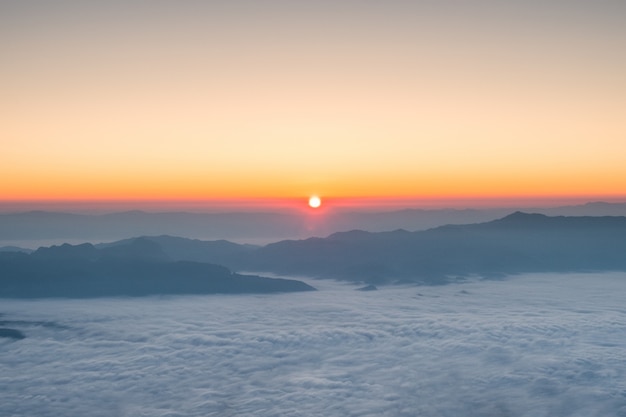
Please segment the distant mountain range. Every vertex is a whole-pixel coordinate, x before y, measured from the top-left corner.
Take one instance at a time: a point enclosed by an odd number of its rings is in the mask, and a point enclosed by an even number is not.
[[[159,213],[136,211],[120,212],[108,214],[80,214],[36,211],[0,214],[0,247],[2,242],[60,240],[103,241],[117,240],[142,235],[172,235],[193,238],[216,239],[226,238],[233,239],[264,239],[275,240],[298,236],[302,227],[302,220],[294,215],[283,213],[187,213],[183,212]]]
[[[516,212],[500,219],[482,223],[442,226],[422,231],[399,230],[375,233],[357,230],[332,234],[328,237],[281,241],[263,246],[243,245],[225,241],[205,241],[166,236],[139,237],[95,246],[90,244],[43,247],[30,254],[15,252],[0,253],[0,296],[76,296],[251,292],[296,291],[313,289],[302,282],[287,280],[280,281],[236,274],[229,271],[256,271],[286,275],[328,278],[375,284],[406,282],[429,284],[441,284],[467,276],[498,277],[515,273],[542,272],[626,271],[626,216],[552,216]]]
[[[328,211],[318,216],[309,216],[304,213],[291,212],[271,213],[238,212],[234,213],[187,213],[183,212],[161,213],[134,211],[93,215],[62,213],[38,211],[0,214],[0,247],[11,245],[33,248],[54,243],[91,241],[100,242],[124,239],[134,236],[151,235],[166,235],[208,240],[226,239],[266,244],[286,239],[299,239],[315,236],[326,236],[332,233],[357,229],[374,232],[402,229],[413,231],[424,230],[448,224],[464,224],[485,222],[503,217],[515,211],[511,208],[486,209],[413,209],[371,212],[365,211]],[[595,202],[582,205],[551,208],[525,208],[519,210],[553,216],[626,216],[626,203]]]

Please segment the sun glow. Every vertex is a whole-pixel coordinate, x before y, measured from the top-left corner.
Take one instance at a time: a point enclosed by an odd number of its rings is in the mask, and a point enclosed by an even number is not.
[[[0,163],[0,208],[12,201],[112,201],[147,207],[157,201],[184,206],[189,201],[205,201],[210,210],[226,201],[271,207],[271,202],[318,216],[346,205],[388,205],[397,200],[409,206],[455,202],[455,207],[466,208],[465,202],[540,199],[548,202],[590,196],[589,200],[626,199],[626,125],[623,110],[626,104],[626,73],[624,7],[604,7],[604,2],[568,2],[560,14],[550,2],[513,2],[485,13],[472,2],[461,2],[450,11],[445,2],[359,2],[358,11],[348,2],[291,2],[268,0],[259,8],[256,2],[200,2],[191,8],[176,2],[91,2],[82,7],[63,6],[64,2],[13,2],[14,6],[0,8],[4,65],[0,66]],[[325,196],[317,208],[308,203],[313,194]],[[32,25],[45,16],[46,24]]]
[[[312,208],[319,208],[321,205],[321,199],[317,196],[311,196],[308,201],[309,206]]]

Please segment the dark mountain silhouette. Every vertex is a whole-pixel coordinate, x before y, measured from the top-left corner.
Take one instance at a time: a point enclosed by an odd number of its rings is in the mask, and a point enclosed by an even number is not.
[[[313,290],[309,285],[299,281],[237,274],[222,266],[208,263],[185,261],[171,261],[159,244],[144,238],[136,238],[126,243],[99,249],[88,243],[74,246],[68,244],[39,249],[30,255],[18,252],[0,252],[0,297],[92,297],[115,296],[138,296],[162,294],[260,293],[302,291]]]
[[[424,231],[410,232],[403,230],[379,233],[355,231],[332,234],[326,238],[313,238],[297,241],[283,241],[268,245],[252,252],[230,266],[237,269],[263,271],[285,274],[296,274],[375,283],[400,282],[444,283],[451,277],[472,275],[493,276],[526,272],[558,272],[626,270],[626,217],[550,217],[543,215],[517,212],[501,219],[479,224],[444,226]]]
[[[242,255],[254,251],[258,246],[243,244],[237,244],[225,240],[207,241],[162,235],[163,236],[146,236],[139,238],[133,238],[105,244],[99,244],[95,247],[104,250],[115,250],[115,248],[120,246],[124,247],[131,242],[135,242],[139,240],[152,243],[158,246],[161,250],[164,257],[173,261],[180,260],[203,262],[222,264],[230,263],[233,259],[237,259]]]
[[[58,261],[67,260],[94,260],[100,257],[101,253],[90,243],[86,243],[78,245],[71,245],[66,243],[59,246],[41,247],[31,254],[31,259],[42,260],[54,260]]]

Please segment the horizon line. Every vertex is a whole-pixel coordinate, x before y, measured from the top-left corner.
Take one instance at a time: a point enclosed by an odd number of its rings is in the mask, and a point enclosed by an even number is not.
[[[0,200],[0,213],[32,211],[112,212],[127,211],[146,211],[150,212],[175,211],[203,212],[240,211],[248,212],[257,210],[266,211],[296,211],[307,210],[308,195],[300,198],[289,197],[265,198],[169,199],[26,199]],[[327,197],[321,196],[325,209],[348,210],[383,210],[422,209],[477,209],[520,208],[545,208],[596,203],[607,203],[611,204],[626,203],[626,195],[564,196],[514,196],[494,197],[490,196],[428,197]]]

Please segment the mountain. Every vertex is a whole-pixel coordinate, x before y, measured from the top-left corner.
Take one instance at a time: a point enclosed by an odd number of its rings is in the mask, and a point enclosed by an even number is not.
[[[33,251],[32,249],[28,249],[15,246],[3,246],[1,247],[0,248],[0,252],[17,252],[32,253]]]
[[[555,217],[517,212],[498,220],[475,224],[442,226],[424,231],[410,232],[404,230],[376,233],[357,231],[336,233],[324,238],[313,238],[296,241],[283,241],[267,245],[239,259],[239,263],[228,265],[237,269],[332,278],[371,283],[379,283],[405,281],[428,283],[445,283],[450,277],[471,275],[494,276],[526,272],[561,272],[615,270],[626,270],[626,217]]]
[[[413,231],[424,230],[448,224],[465,224],[485,222],[500,218],[517,210],[510,208],[484,208],[480,209],[412,209],[377,211],[362,211],[328,210],[321,216],[308,216],[303,212],[239,212],[221,213],[155,212],[132,211],[103,214],[78,214],[37,211],[0,214],[0,244],[34,247],[62,242],[106,241],[126,239],[132,236],[166,235],[209,240],[224,239],[253,242],[273,242],[283,239],[298,239],[313,236],[324,236],[334,232],[358,229],[373,232],[379,232],[401,228]],[[626,216],[626,203],[593,202],[582,205],[547,208],[527,208],[523,210],[554,216],[560,215],[575,216]]]
[[[118,247],[124,247],[130,243],[140,240],[144,242],[150,242],[158,246],[162,252],[162,256],[170,260],[181,260],[222,264],[228,263],[246,253],[254,251],[258,246],[246,244],[238,244],[224,240],[208,241],[163,235],[161,236],[145,236],[138,238],[132,238],[110,243],[94,245],[97,248],[110,251]]]
[[[29,255],[21,252],[0,252],[0,298],[80,297],[137,296],[168,294],[193,294],[270,293],[315,290],[308,285],[297,280],[275,279],[234,273],[225,267],[209,263],[186,261],[172,261],[158,244],[147,239],[137,238],[126,243],[99,249],[88,243],[77,245],[65,245],[41,248]]]

